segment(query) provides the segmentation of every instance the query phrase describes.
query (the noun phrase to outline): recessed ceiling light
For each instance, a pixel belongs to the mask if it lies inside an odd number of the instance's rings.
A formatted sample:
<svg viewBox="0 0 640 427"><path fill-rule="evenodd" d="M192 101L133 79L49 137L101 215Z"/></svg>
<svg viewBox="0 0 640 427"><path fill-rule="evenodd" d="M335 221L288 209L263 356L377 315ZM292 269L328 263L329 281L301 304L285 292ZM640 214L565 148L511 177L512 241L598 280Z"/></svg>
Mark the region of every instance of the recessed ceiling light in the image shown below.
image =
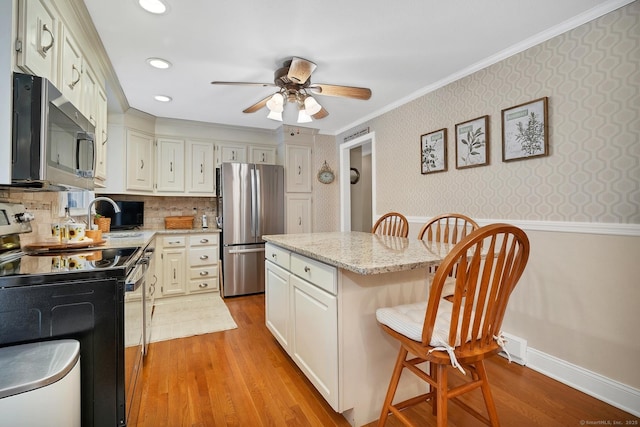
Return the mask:
<svg viewBox="0 0 640 427"><path fill-rule="evenodd" d="M160 0L138 0L139 5L148 12L156 14L162 14L166 12L167 8L166 4L165 4Z"/></svg>
<svg viewBox="0 0 640 427"><path fill-rule="evenodd" d="M148 58L146 61L149 65L155 68L161 69L165 69L170 68L172 64L170 62L160 58Z"/></svg>
<svg viewBox="0 0 640 427"><path fill-rule="evenodd" d="M153 97L155 98L154 99L161 102L168 102L172 101L172 98L168 96L164 95L157 95Z"/></svg>

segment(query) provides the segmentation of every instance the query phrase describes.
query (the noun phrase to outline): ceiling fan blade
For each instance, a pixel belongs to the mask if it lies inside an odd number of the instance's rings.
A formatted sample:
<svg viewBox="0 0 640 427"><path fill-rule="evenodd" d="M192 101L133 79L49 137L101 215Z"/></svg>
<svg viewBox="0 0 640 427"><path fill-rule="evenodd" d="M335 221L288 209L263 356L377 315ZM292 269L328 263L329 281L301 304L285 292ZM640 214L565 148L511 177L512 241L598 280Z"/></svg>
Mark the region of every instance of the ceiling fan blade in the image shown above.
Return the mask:
<svg viewBox="0 0 640 427"><path fill-rule="evenodd" d="M252 113L257 111L261 109L266 106L267 101L274 95L272 94L261 100L249 107L244 110L243 109L243 113Z"/></svg>
<svg viewBox="0 0 640 427"><path fill-rule="evenodd" d="M218 81L212 81L211 84L216 85L235 85L252 86L271 87L275 87L276 85L272 83L266 83L244 82L238 82Z"/></svg>
<svg viewBox="0 0 640 427"><path fill-rule="evenodd" d="M313 92L321 95L332 96L355 98L355 99L366 100L370 99L372 93L370 89L357 87L322 84L314 84L308 88Z"/></svg>
<svg viewBox="0 0 640 427"><path fill-rule="evenodd" d="M320 111L317 113L312 115L313 118L316 119L321 119L329 115L328 111L323 107L322 107Z"/></svg>
<svg viewBox="0 0 640 427"><path fill-rule="evenodd" d="M293 57L291 61L287 75L288 79L298 84L304 84L309 78L317 66L316 64L303 58Z"/></svg>

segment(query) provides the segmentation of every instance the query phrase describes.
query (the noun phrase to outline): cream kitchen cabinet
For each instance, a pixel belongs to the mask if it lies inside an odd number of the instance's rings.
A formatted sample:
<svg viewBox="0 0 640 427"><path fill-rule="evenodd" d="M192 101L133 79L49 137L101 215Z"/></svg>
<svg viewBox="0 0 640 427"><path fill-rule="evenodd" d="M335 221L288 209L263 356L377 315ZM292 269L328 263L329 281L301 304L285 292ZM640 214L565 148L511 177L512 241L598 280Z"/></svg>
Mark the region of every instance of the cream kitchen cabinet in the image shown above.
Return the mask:
<svg viewBox="0 0 640 427"><path fill-rule="evenodd" d="M62 38L60 46L61 49L60 62L58 70L59 78L59 89L62 93L73 105L82 110L82 95L83 55L78 44L69 30L62 26L60 33Z"/></svg>
<svg viewBox="0 0 640 427"><path fill-rule="evenodd" d="M161 238L162 244L161 258L162 270L161 294L163 297L168 296L185 295L187 290L186 287L185 274L186 236L175 236L165 236Z"/></svg>
<svg viewBox="0 0 640 427"><path fill-rule="evenodd" d="M288 352L291 334L290 309L290 252L273 245L267 244L265 252L266 261L265 264L265 309L266 325L283 348Z"/></svg>
<svg viewBox="0 0 640 427"><path fill-rule="evenodd" d="M160 261L162 274L160 279L161 283L161 296L165 297L218 291L219 275L218 271L219 253L219 233L194 233L192 234L168 235L161 237L161 257Z"/></svg>
<svg viewBox="0 0 640 427"><path fill-rule="evenodd" d="M88 64L84 64L84 68L82 74L82 83L81 87L82 93L82 100L79 109L94 127L97 127L97 90L100 85L96 74Z"/></svg>
<svg viewBox="0 0 640 427"><path fill-rule="evenodd" d="M195 234L188 237L189 244L188 255L188 292L192 294L196 293L219 290L218 283L218 272L219 252L218 241L220 236L216 233L211 234Z"/></svg>
<svg viewBox="0 0 640 427"><path fill-rule="evenodd" d="M285 233L289 234L304 233L310 233L312 230L311 210L312 204L312 197L311 193L286 193L286 200Z"/></svg>
<svg viewBox="0 0 640 427"><path fill-rule="evenodd" d="M50 0L20 0L19 5L18 39L16 43L17 57L17 65L26 72L43 77L55 82L57 73L58 37L59 19Z"/></svg>
<svg viewBox="0 0 640 427"><path fill-rule="evenodd" d="M266 252L265 275L266 323L268 328L302 371L334 410L338 411L339 406L338 331L337 280L338 273L336 268L298 254L287 251L277 246L267 243Z"/></svg>
<svg viewBox="0 0 640 427"><path fill-rule="evenodd" d="M250 146L249 149L250 156L249 157L249 162L257 164L276 164L276 148L274 147L254 146Z"/></svg>
<svg viewBox="0 0 640 427"><path fill-rule="evenodd" d="M154 141L153 136L145 133L129 129L126 129L126 190L152 192L154 188Z"/></svg>
<svg viewBox="0 0 640 427"><path fill-rule="evenodd" d="M217 163L218 165L225 162L247 162L247 148L246 144L230 144L225 143L217 145Z"/></svg>
<svg viewBox="0 0 640 427"><path fill-rule="evenodd" d="M202 142L189 140L187 143L187 164L189 165L187 175L188 184L187 191L191 193L215 193L215 185L214 144L210 142Z"/></svg>
<svg viewBox="0 0 640 427"><path fill-rule="evenodd" d="M185 145L183 140L160 138L157 141L157 160L156 167L157 179L156 190L159 192L184 192L185 167L184 158Z"/></svg>
<svg viewBox="0 0 640 427"><path fill-rule="evenodd" d="M107 97L105 92L102 88L98 86L96 92L96 112L97 116L95 132L96 156L96 175L97 181L105 181L107 178L107 142L108 138L107 131Z"/></svg>
<svg viewBox="0 0 640 427"><path fill-rule="evenodd" d="M298 192L301 193L311 193L311 179L312 175L311 170L311 147L307 146L287 145L285 151L285 181L286 185L285 190L288 193Z"/></svg>

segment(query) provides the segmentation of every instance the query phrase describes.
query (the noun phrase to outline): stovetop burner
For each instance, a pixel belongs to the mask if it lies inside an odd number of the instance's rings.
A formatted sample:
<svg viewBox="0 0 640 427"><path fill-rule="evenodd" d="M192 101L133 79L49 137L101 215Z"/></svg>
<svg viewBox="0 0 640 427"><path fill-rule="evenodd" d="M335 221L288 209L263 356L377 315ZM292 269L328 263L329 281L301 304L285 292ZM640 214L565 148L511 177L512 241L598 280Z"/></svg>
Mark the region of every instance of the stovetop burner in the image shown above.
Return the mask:
<svg viewBox="0 0 640 427"><path fill-rule="evenodd" d="M114 248L67 251L63 252L27 253L17 253L13 256L4 255L0 263L0 276L37 275L65 272L69 273L92 270L101 270L120 267L127 267L131 259L138 251L139 247L130 247L126 248Z"/></svg>

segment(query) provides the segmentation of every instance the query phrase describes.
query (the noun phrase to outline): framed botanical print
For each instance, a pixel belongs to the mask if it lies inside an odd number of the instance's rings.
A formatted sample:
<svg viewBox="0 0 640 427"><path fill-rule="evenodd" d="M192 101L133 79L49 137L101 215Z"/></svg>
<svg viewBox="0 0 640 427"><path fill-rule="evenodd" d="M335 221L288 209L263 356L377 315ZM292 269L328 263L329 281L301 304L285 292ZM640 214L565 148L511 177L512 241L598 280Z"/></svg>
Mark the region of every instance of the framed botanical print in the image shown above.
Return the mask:
<svg viewBox="0 0 640 427"><path fill-rule="evenodd" d="M529 102L502 110L502 158L503 162L545 156L549 155L548 128L548 98L544 97Z"/></svg>
<svg viewBox="0 0 640 427"><path fill-rule="evenodd" d="M455 128L456 140L456 168L460 169L486 165L489 163L489 135L488 120L489 116L485 115L462 123L456 124Z"/></svg>
<svg viewBox="0 0 640 427"><path fill-rule="evenodd" d="M421 173L425 174L447 170L447 128L421 135Z"/></svg>

